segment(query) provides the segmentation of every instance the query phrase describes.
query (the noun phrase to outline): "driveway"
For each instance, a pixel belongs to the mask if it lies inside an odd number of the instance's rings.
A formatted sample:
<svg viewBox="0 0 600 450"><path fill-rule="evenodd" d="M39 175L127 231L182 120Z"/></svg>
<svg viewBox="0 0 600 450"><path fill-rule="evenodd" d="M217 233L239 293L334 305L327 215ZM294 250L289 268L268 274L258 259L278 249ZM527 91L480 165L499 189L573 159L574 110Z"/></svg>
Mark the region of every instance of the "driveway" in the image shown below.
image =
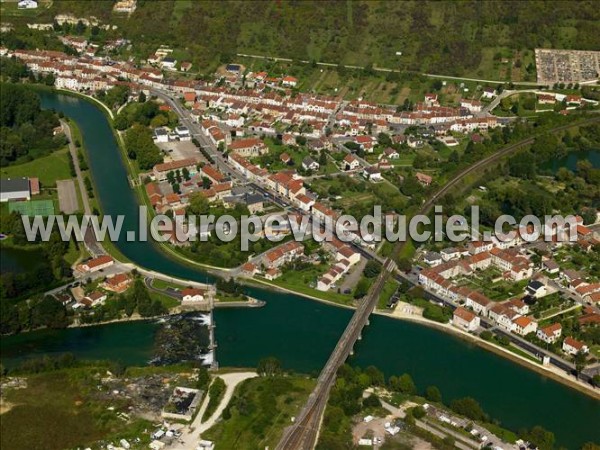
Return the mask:
<svg viewBox="0 0 600 450"><path fill-rule="evenodd" d="M259 376L254 372L237 372L218 375L217 376L225 381L226 387L225 393L219 405L213 414L202 424L202 418L210 400L209 394L205 398L200 409L195 418L188 428L183 430L183 433L178 443L171 447L176 450L191 450L195 449L201 437L201 434L211 428L220 418L223 411L229 403L238 384L248 379Z"/></svg>

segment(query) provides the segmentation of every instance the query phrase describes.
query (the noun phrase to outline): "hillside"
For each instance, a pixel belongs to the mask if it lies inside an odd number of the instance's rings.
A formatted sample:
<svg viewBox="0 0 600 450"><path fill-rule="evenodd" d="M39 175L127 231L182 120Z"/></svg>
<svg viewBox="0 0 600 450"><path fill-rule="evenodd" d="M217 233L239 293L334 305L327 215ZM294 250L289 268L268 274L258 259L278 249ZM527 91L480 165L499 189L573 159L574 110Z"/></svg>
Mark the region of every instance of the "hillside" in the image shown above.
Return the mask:
<svg viewBox="0 0 600 450"><path fill-rule="evenodd" d="M180 57L190 59L201 67L212 66L219 61L230 61L237 52L367 66L371 64L386 67L465 76L490 76L498 73L500 60L507 59L524 66L534 62L531 50L537 47L591 49L600 49L600 11L594 1L481 2L473 1L426 2L420 1L393 2L381 1L317 1L275 0L232 2L139 0L137 9L129 19L112 13L109 1L89 1L55 0L49 9L40 10L36 20L50 20L56 13L71 12L79 16L95 16L106 22L118 24L117 32L134 41L134 52L140 56L148 56L160 44L172 45L181 50ZM32 19L15 18L15 21Z"/></svg>

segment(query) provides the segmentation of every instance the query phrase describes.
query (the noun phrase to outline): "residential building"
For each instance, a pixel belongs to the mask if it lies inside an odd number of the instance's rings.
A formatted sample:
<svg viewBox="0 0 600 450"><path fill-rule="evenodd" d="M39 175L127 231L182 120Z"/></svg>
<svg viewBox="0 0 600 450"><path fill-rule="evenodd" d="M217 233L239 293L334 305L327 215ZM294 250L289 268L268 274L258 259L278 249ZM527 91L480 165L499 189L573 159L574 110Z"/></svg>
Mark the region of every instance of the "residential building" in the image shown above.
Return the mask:
<svg viewBox="0 0 600 450"><path fill-rule="evenodd" d="M539 339L547 343L551 344L556 342L560 337L562 333L562 327L560 323L555 323L550 325L549 325L542 328L538 328L536 335Z"/></svg>
<svg viewBox="0 0 600 450"><path fill-rule="evenodd" d="M455 309L453 316L453 325L463 330L471 332L476 330L480 325L480 319L477 315L470 311L461 307Z"/></svg>
<svg viewBox="0 0 600 450"><path fill-rule="evenodd" d="M6 202L10 200L31 200L30 186L30 182L28 178L25 177L21 178L4 178L0 179L0 202Z"/></svg>
<svg viewBox="0 0 600 450"><path fill-rule="evenodd" d="M525 336L532 332L536 332L538 324L533 320L528 317L524 316L520 316L513 320L514 326L514 332L522 336Z"/></svg>
<svg viewBox="0 0 600 450"><path fill-rule="evenodd" d="M85 262L78 265L77 268L80 272L88 273L91 272L95 272L106 268L114 264L114 261L112 257L107 255L103 255L96 258L91 259Z"/></svg>
<svg viewBox="0 0 600 450"><path fill-rule="evenodd" d="M571 337L566 337L563 342L562 347L563 352L573 356L577 355L579 353L588 353L589 349L586 344Z"/></svg>
<svg viewBox="0 0 600 450"><path fill-rule="evenodd" d="M200 302L205 300L206 292L204 289L194 288L186 288L181 290L182 299L183 303L187 303Z"/></svg>
<svg viewBox="0 0 600 450"><path fill-rule="evenodd" d="M127 290L133 281L132 277L126 273L119 273L107 278L103 284L103 288L112 292L121 293Z"/></svg>

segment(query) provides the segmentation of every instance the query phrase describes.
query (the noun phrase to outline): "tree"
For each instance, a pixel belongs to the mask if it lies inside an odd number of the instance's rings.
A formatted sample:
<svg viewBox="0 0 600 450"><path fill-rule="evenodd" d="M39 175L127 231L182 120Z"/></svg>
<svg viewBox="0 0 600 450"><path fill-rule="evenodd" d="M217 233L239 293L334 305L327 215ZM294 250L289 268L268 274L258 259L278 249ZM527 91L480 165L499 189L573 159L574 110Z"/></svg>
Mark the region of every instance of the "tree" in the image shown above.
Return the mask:
<svg viewBox="0 0 600 450"><path fill-rule="evenodd" d="M488 418L486 413L482 409L478 402L474 399L470 397L466 397L464 398L453 400L450 406L452 410L459 414L464 416L472 420L481 421L487 421Z"/></svg>
<svg viewBox="0 0 600 450"><path fill-rule="evenodd" d="M190 215L200 216L208 212L210 207L209 203L205 196L199 192L195 192L190 195L189 200L189 204L187 208L187 213Z"/></svg>
<svg viewBox="0 0 600 450"><path fill-rule="evenodd" d="M440 391L438 387L436 386L429 386L426 388L425 395L426 399L433 402L440 403L442 400L442 396Z"/></svg>
<svg viewBox="0 0 600 450"><path fill-rule="evenodd" d="M411 415L416 419L420 419L426 416L426 410L421 406L416 406L412 408L411 409Z"/></svg>
<svg viewBox="0 0 600 450"><path fill-rule="evenodd" d="M378 276L381 271L382 267L381 263L375 260L369 260L366 265L364 271L364 273L365 277L370 278L374 278Z"/></svg>
<svg viewBox="0 0 600 450"><path fill-rule="evenodd" d="M145 93L142 91L140 91L140 93L138 97L138 102L141 103L145 103L147 99Z"/></svg>
<svg viewBox="0 0 600 450"><path fill-rule="evenodd" d="M372 394L363 400L363 408L374 408L381 407L381 402L379 398L374 394Z"/></svg>
<svg viewBox="0 0 600 450"><path fill-rule="evenodd" d="M210 382L210 375L208 371L205 367L200 367L198 370L198 378L196 384L196 388L205 391Z"/></svg>
<svg viewBox="0 0 600 450"><path fill-rule="evenodd" d="M579 377L579 376L585 368L587 361L587 356L585 352L580 351L575 355L574 359L575 367L576 367L577 377Z"/></svg>
<svg viewBox="0 0 600 450"><path fill-rule="evenodd" d="M260 360L257 367L257 372L260 376L267 377L273 377L277 376L281 374L282 370L280 362L277 358L273 357L268 357Z"/></svg>
<svg viewBox="0 0 600 450"><path fill-rule="evenodd" d="M399 377L391 376L388 382L389 387L394 391L406 394L413 395L416 393L416 386L412 378L409 374L404 374Z"/></svg>
<svg viewBox="0 0 600 450"><path fill-rule="evenodd" d="M519 432L520 437L525 440L530 442L541 450L552 450L554 446L555 441L555 437L553 433L547 430L540 426L534 426L531 430L524 429Z"/></svg>

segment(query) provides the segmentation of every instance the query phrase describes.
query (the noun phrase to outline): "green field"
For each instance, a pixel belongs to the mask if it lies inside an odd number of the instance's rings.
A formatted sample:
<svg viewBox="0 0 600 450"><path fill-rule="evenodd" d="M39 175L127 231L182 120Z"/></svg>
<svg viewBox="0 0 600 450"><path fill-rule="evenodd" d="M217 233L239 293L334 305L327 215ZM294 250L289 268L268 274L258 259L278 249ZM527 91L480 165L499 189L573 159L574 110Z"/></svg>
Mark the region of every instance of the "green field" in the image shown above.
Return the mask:
<svg viewBox="0 0 600 450"><path fill-rule="evenodd" d="M241 449L275 448L284 428L290 424L290 417L295 416L313 388L314 380L293 376L269 378L255 378L245 381L237 388L228 408L230 418L221 421L202 435L204 439L215 441L217 450Z"/></svg>
<svg viewBox="0 0 600 450"><path fill-rule="evenodd" d="M2 167L1 172L2 178L33 177L39 178L41 184L41 188L56 187L56 180L70 179L71 177L68 160L70 156L66 147L49 155L35 159L29 162L21 164Z"/></svg>
<svg viewBox="0 0 600 450"><path fill-rule="evenodd" d="M52 200L31 200L29 201L9 202L9 212L14 212L31 217L37 216L41 216L46 217L54 214L54 204Z"/></svg>
<svg viewBox="0 0 600 450"><path fill-rule="evenodd" d="M99 400L95 398L98 383L96 375L106 373L106 367L98 369L88 368L63 370L28 376L26 389L3 389L3 396L10 405L14 405L9 411L2 414L0 422L0 447L8 449L19 450L41 449L52 450L80 447L108 436L135 427L133 423L128 424L117 417L116 412L106 410L110 406L116 407L118 412L123 406L119 400Z"/></svg>

